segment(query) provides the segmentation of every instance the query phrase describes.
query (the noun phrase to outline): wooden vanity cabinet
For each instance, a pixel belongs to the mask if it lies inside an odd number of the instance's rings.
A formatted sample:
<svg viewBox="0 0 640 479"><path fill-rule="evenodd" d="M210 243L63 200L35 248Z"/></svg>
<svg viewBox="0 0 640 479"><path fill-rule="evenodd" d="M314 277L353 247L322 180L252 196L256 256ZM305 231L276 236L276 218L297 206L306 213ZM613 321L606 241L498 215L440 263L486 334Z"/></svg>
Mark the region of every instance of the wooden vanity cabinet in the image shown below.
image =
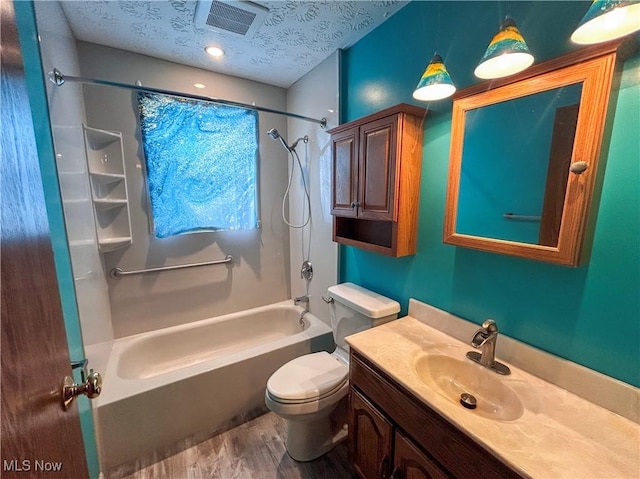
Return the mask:
<svg viewBox="0 0 640 479"><path fill-rule="evenodd" d="M350 446L350 455L354 468L363 479L376 478L403 479L446 479L450 477L440 469L441 468L399 431L395 430L394 425L364 397L352 388L350 400L350 411L351 415L350 430L351 439Z"/></svg>
<svg viewBox="0 0 640 479"><path fill-rule="evenodd" d="M334 218L333 237L334 241L393 256L403 256L415 253L422 153L423 121L426 111L421 108L406 104L402 104L339 126L329 131L332 136L332 212Z"/></svg>
<svg viewBox="0 0 640 479"><path fill-rule="evenodd" d="M393 446L393 435L394 429L393 424L361 395L355 390L351 389L350 400L349 434L350 438L349 449L350 458L358 474L363 478L373 478L388 477Z"/></svg>
<svg viewBox="0 0 640 479"><path fill-rule="evenodd" d="M349 457L361 479L378 479L467 478L471 477L494 478L517 478L521 476L450 423L377 368L361 355L352 349L350 364Z"/></svg>
<svg viewBox="0 0 640 479"><path fill-rule="evenodd" d="M432 460L416 446L413 442L397 431L395 435L394 450L394 467L391 478L396 479L450 479L451 476L444 472L437 463Z"/></svg>

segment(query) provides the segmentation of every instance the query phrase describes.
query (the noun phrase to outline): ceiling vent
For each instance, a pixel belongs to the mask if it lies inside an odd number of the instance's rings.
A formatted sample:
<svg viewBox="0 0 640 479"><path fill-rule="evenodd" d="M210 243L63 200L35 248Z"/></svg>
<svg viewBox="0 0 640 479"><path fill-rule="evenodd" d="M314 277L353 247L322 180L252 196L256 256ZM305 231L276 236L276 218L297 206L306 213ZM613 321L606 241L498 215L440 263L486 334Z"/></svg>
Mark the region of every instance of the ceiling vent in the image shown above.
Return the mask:
<svg viewBox="0 0 640 479"><path fill-rule="evenodd" d="M196 26L204 26L214 31L231 33L248 39L252 38L256 31L263 23L269 11L267 8L249 1L239 0L232 1L210 0L198 1L195 16L195 20Z"/></svg>

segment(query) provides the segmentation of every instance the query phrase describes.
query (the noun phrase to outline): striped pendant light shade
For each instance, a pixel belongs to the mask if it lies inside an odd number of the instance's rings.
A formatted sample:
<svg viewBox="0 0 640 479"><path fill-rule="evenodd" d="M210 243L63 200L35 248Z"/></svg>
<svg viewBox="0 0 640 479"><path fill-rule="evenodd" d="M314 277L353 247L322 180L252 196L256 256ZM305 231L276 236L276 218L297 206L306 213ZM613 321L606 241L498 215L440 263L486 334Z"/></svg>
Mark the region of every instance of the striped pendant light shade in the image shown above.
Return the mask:
<svg viewBox="0 0 640 479"><path fill-rule="evenodd" d="M511 17L506 17L502 24L498 33L494 36L474 73L478 77L484 79L489 79L505 77L519 72L530 66L534 60L522 35Z"/></svg>

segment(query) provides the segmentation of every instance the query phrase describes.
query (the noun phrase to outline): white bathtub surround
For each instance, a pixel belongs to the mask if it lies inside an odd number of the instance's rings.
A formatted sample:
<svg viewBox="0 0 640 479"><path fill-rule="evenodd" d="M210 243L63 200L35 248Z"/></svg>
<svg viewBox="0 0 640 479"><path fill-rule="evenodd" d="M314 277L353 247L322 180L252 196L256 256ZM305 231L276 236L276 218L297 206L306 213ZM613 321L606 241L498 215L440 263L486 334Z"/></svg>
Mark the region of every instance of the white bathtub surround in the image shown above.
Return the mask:
<svg viewBox="0 0 640 479"><path fill-rule="evenodd" d="M104 376L103 393L95 401L102 472L107 473L118 466L136 462L140 467L140 458L148 457L151 463L212 434L229 428L265 412L264 393L268 377L286 362L301 355L322 350L331 351L334 346L330 328L312 314L304 315L304 330L299 323L302 308L293 305L293 301L284 301L271 305L116 340ZM127 472L127 466L117 469Z"/></svg>
<svg viewBox="0 0 640 479"><path fill-rule="evenodd" d="M280 216L282 195L287 185L287 152L265 133L270 128L277 128L287 139L287 120L284 116L263 112L259 113L258 136L259 201L261 229L196 233L160 239L151 234L139 123L135 93L122 89L91 85L83 85L87 121L91 127L122 132L133 241L130 246L103 255L107 272L118 266L126 271L202 262L221 259L230 254L235 259L231 265L209 266L133 276L108 281L114 339L120 338L265 305L291 297L289 269L289 233ZM173 63L135 53L79 41L77 47L83 77L126 83L140 82L146 86L226 99L286 111L286 89ZM208 86L200 91L193 86L194 81Z"/></svg>
<svg viewBox="0 0 640 479"><path fill-rule="evenodd" d="M93 210L90 201L91 195L85 154L82 124L87 123L82 85L70 83L61 89L47 80L46 85L50 117L55 149L59 184L63 202L66 230L73 271L78 311L81 325L84 346L113 341L108 289L103 261L98 252ZM34 2L44 72L49 72L56 68L71 76L80 76L81 72L76 43L60 4L56 2ZM89 367L102 371L92 360Z"/></svg>
<svg viewBox="0 0 640 479"><path fill-rule="evenodd" d="M311 199L311 221L306 227L299 229L289 228L291 298L309 294L309 308L315 315L328 322L329 314L328 305L320 298L326 294L327 288L338 282L338 244L332 241L332 230L333 218L330 213L331 195L331 137L326 131L339 123L338 99L339 71L339 52L335 52L289 88L286 96L287 110L311 117L325 117L327 121L327 128L323 129L317 125L294 118L287 118L288 137L286 138L290 143L301 137L308 136L309 140L307 144L300 143L296 149L302 162ZM288 203L288 215L298 225L307 213L303 187L298 171L296 171ZM300 274L301 264L306 258L314 265L314 278L307 284Z"/></svg>
<svg viewBox="0 0 640 479"><path fill-rule="evenodd" d="M499 336L497 357L511 368L511 375L499 377L499 381L516 394L522 405L521 416L501 420L489 419L476 411L467 409L434 389L421 380L416 369L416 360L426 355L440 354L464 361L466 352L472 349L468 342L477 326L412 299L408 316L371 330L359 333L348 338L349 343L423 402L525 477L558 478L592 478L596 477L637 478L640 467L638 448L640 425L527 372L509 359L515 359L522 353L527 360L539 365L537 353L521 349L519 343ZM440 329L455 333L461 340L444 333ZM563 369L564 360L555 364ZM543 374L545 369L538 366L538 373ZM554 358L545 358L548 365ZM506 346L500 347L501 340Z"/></svg>

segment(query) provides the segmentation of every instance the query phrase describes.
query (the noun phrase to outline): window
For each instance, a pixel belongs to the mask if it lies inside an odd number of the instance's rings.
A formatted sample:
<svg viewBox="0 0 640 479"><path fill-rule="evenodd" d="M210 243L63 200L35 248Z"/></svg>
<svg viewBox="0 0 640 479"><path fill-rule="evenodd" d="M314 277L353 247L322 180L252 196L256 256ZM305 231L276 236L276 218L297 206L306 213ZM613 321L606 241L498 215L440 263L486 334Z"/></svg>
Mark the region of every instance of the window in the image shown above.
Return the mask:
<svg viewBox="0 0 640 479"><path fill-rule="evenodd" d="M257 228L257 112L245 109L140 92L138 98L141 131L146 164L148 188L155 235L159 238L192 232L248 229Z"/></svg>

